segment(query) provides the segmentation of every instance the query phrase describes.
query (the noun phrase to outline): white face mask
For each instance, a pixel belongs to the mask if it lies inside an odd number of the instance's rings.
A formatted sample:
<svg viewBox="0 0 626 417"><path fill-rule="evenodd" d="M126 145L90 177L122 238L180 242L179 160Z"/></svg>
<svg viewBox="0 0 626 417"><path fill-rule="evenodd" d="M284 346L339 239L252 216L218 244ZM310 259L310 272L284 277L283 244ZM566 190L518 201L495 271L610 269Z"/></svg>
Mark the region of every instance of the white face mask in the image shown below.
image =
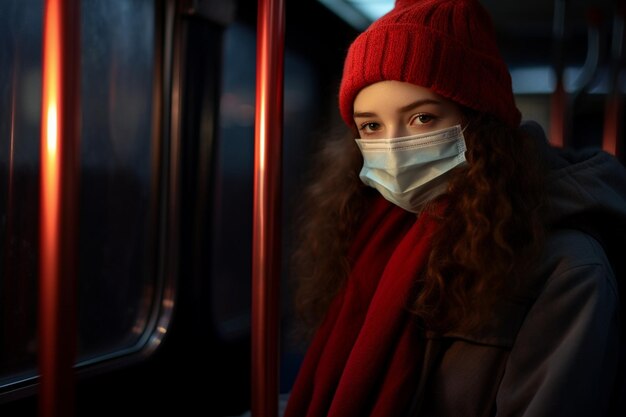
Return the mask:
<svg viewBox="0 0 626 417"><path fill-rule="evenodd" d="M426 202L442 194L446 190L448 181L448 172L453 168L465 162L465 154L466 146L461 126L457 125L441 130L404 137L388 139L355 139L364 159L364 165L360 173L360 179L367 185L376 189L389 201L408 211L417 213Z"/></svg>

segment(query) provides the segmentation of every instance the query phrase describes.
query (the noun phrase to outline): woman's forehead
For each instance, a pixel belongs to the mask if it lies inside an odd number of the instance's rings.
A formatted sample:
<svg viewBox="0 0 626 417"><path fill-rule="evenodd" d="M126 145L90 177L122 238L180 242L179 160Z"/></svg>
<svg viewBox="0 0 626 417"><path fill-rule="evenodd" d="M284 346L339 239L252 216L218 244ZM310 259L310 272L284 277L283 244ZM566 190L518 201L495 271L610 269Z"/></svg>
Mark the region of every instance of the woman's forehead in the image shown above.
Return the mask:
<svg viewBox="0 0 626 417"><path fill-rule="evenodd" d="M370 85L362 89L357 95L355 99L353 108L355 113L366 112L372 111L376 109L400 110L404 107L416 102L423 102L426 104L446 104L451 102L428 89L414 84L397 81L382 81Z"/></svg>

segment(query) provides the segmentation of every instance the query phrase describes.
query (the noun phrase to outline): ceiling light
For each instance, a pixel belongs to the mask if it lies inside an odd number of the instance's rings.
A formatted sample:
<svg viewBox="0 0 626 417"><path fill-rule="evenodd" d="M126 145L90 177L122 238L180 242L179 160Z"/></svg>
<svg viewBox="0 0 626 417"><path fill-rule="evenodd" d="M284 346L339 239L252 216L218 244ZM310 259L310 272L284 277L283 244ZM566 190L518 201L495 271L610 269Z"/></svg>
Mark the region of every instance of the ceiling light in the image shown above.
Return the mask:
<svg viewBox="0 0 626 417"><path fill-rule="evenodd" d="M394 7L395 0L317 0L357 30L364 30L374 21L389 11Z"/></svg>

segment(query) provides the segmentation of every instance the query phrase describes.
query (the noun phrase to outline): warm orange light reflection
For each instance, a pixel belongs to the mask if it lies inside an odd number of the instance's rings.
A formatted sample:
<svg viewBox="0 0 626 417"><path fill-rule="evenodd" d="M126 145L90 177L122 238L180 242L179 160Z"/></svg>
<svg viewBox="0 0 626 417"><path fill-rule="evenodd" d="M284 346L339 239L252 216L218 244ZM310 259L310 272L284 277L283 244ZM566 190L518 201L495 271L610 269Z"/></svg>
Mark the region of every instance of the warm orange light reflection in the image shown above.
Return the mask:
<svg viewBox="0 0 626 417"><path fill-rule="evenodd" d="M47 151L49 156L53 156L56 152L57 148L58 124L58 120L57 109L56 103L50 103L47 112L47 124L46 122L47 130L46 135Z"/></svg>
<svg viewBox="0 0 626 417"><path fill-rule="evenodd" d="M558 80L556 88L552 95L551 100L550 131L550 141L553 146L558 147L565 147L566 123L566 102L567 98L563 83Z"/></svg>
<svg viewBox="0 0 626 417"><path fill-rule="evenodd" d="M47 299L55 296L58 265L58 248L60 200L59 195L59 174L60 156L57 151L58 145L59 120L56 101L50 100L46 107L45 116L46 120L45 127L45 133L42 139L42 158L41 185L42 189L41 198L41 245L42 275L43 279L41 296ZM53 320L54 315L49 310L46 314L49 320ZM54 301L48 300L46 304L51 310ZM55 322L49 323L40 323L44 326Z"/></svg>
<svg viewBox="0 0 626 417"><path fill-rule="evenodd" d="M605 109L605 113L604 128L602 148L607 152L617 156L617 145L620 132L621 121L619 117L621 113L621 104L619 95L614 93L608 97Z"/></svg>
<svg viewBox="0 0 626 417"><path fill-rule="evenodd" d="M43 74L42 130L41 151L41 205L41 232L42 288L42 298L46 299L51 296L44 291L49 288L50 280L56 280L56 254L58 225L59 201L58 197L59 155L57 151L58 143L58 134L60 126L59 102L61 65L61 44L59 0L48 0L46 3L44 29ZM45 317L44 313L39 317ZM41 323L44 327L46 323Z"/></svg>
<svg viewBox="0 0 626 417"><path fill-rule="evenodd" d="M61 95L65 90L64 80L63 41L63 17L67 19L68 3L64 4L64 0L46 0L44 16L42 107L41 122L41 153L40 262L39 329L40 343L39 361L41 377L40 394L40 417L56 417L73 414L68 400L71 387L67 384L72 378L71 355L65 352L74 342L66 337L62 330L66 323L62 310L67 285L62 285L70 279L61 275L62 252L69 250L63 247L61 219L61 175L62 159L67 151L63 146L69 132L63 121L64 112L72 110L66 108L71 101Z"/></svg>
<svg viewBox="0 0 626 417"><path fill-rule="evenodd" d="M41 158L41 205L41 235L42 285L42 297L46 299L54 295L46 294L45 290L51 291L50 281L55 281L57 273L57 259L59 211L59 176L60 154L58 150L59 131L61 127L60 116L59 93L61 89L61 63L60 0L48 0L46 4L44 28L43 85ZM46 317L46 313L39 317ZM51 304L45 303L49 308Z"/></svg>

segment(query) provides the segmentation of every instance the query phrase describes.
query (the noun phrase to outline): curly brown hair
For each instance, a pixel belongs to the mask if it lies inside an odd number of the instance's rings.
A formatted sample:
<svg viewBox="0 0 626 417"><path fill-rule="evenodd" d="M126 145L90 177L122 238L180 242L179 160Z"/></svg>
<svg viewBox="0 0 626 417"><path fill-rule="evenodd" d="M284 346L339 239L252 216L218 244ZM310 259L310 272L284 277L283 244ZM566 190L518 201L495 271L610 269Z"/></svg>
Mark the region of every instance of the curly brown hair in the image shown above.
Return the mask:
<svg viewBox="0 0 626 417"><path fill-rule="evenodd" d="M455 328L476 326L489 314L497 300L517 282L516 266L536 255L543 241L544 227L539 212L544 199L544 171L534 142L523 129L513 129L491 116L464 109L466 129L464 133L467 142L466 165L456 169L449 182L445 210L437 219L438 223L426 269L415 281L421 284L411 309L428 329L441 332ZM376 191L363 185L358 176L363 162L352 132L342 138L328 141L318 153L313 170L315 176L303 195L299 217L298 244L293 257L295 284L295 308L303 322L308 336L320 324L330 303L349 275L349 264L346 255L352 239L370 199L376 195Z"/></svg>

